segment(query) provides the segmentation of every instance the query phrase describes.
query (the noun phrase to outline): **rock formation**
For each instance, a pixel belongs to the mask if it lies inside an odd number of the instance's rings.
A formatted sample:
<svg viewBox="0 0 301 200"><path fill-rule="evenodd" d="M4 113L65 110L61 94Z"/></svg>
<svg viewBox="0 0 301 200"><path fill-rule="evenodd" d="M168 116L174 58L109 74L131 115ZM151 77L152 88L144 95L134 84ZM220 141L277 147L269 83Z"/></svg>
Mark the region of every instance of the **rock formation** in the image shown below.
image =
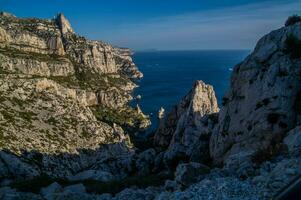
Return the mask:
<svg viewBox="0 0 301 200"><path fill-rule="evenodd" d="M219 114L219 122L213 134L210 145L211 155L216 165L221 163L237 165L249 162L258 154L262 154L268 151L277 151L275 144L280 143L288 131L300 124L300 89L301 81L300 77L301 71L300 65L301 65L300 57L296 53L301 46L296 46L301 39L301 22L296 24L274 31L263 37L258 43L252 54L234 68L231 80L231 85L230 89L223 98L223 106Z"/></svg>
<svg viewBox="0 0 301 200"><path fill-rule="evenodd" d="M130 50L116 48L99 41L92 41L75 34L69 22L62 13L52 20L43 20L34 18L22 19L2 12L0 17L0 147L0 179L30 178L44 174L56 177L91 177L91 171L86 171L87 168L97 170L98 179L105 179L110 176L117 179L126 176L129 170L133 152L132 145L130 141L128 129L139 131L146 128L150 124L148 117L143 114L141 110L137 111L126 104L132 99L131 92L137 86L131 79L143 77L130 57Z"/></svg>
<svg viewBox="0 0 301 200"><path fill-rule="evenodd" d="M199 161L208 159L209 151L208 153L209 148L208 143L211 132L216 121L216 114L219 110L213 87L201 81L197 81L190 92L184 97L178 105L173 107L171 112L167 114L165 119L161 120L157 131L154 138L156 146L167 148L164 157L165 161L170 162L174 165L176 165L177 161L186 159L194 161Z"/></svg>

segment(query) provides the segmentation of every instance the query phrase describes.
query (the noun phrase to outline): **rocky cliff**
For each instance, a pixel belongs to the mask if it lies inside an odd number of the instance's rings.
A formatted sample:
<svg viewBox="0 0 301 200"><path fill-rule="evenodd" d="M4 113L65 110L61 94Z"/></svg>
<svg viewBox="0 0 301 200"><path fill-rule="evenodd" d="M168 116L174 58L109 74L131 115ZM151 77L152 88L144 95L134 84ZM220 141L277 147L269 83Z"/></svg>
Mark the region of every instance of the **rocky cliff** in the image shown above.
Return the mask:
<svg viewBox="0 0 301 200"><path fill-rule="evenodd" d="M210 147L211 155L216 163L220 163L238 165L244 162L250 162L256 155L278 150L277 144L279 144L286 135L288 131L300 125L300 92L301 78L300 80L301 68L300 55L297 54L300 47L299 42L301 38L301 24L297 23L272 32L265 36L259 41L251 55L247 57L244 61L236 66L232 75L230 88L223 98L223 106L219 114L219 123L214 131Z"/></svg>
<svg viewBox="0 0 301 200"><path fill-rule="evenodd" d="M216 121L216 114L219 110L213 87L201 81L196 81L192 90L183 98L179 104L173 107L171 112L167 114L166 118L161 119L159 127L154 137L155 146L157 146L167 150L164 154L164 160L172 165L176 165L178 161L183 160L199 161L208 159L209 154L208 152L209 146L208 142L211 135L211 131Z"/></svg>
<svg viewBox="0 0 301 200"><path fill-rule="evenodd" d="M110 159L121 160L130 158L133 152L128 130L135 131L146 128L150 123L148 117L139 111L126 105L132 99L131 92L136 86L133 79L142 77L142 73L138 71L130 56L130 50L126 49L116 48L102 42L89 40L76 34L63 14L59 14L54 20L44 20L33 18L22 19L3 12L0 16L0 146L0 179L7 178L21 178L37 176L43 174L60 177L70 176L93 166L98 169L106 168L106 172L122 176L126 175L121 168L112 167L102 164L106 160ZM126 170L126 160L122 169Z"/></svg>

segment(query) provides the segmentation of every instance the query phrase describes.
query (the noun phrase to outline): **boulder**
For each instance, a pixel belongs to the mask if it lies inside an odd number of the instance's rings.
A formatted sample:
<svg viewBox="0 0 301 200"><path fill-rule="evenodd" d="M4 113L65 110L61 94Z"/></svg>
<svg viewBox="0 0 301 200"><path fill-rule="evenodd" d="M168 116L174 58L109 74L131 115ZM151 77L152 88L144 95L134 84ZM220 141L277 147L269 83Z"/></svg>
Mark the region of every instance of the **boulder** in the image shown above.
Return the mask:
<svg viewBox="0 0 301 200"><path fill-rule="evenodd" d="M45 200L39 195L31 193L27 193L19 192L15 189L13 189L9 187L1 187L0 190L0 199L3 200Z"/></svg>
<svg viewBox="0 0 301 200"><path fill-rule="evenodd" d="M94 180L106 182L109 181L114 180L114 176L111 173L103 171L97 170L88 170L81 172L67 178L71 181L77 181L90 180Z"/></svg>
<svg viewBox="0 0 301 200"><path fill-rule="evenodd" d="M182 186L186 187L200 180L203 176L204 175L209 173L210 172L210 168L202 164L193 162L189 162L191 163L179 164L178 166L175 173L175 179L176 183Z"/></svg>
<svg viewBox="0 0 301 200"><path fill-rule="evenodd" d="M165 180L164 189L164 190L168 191L172 191L171 192L176 190L178 187L178 185L176 181L167 180L166 182Z"/></svg>
<svg viewBox="0 0 301 200"><path fill-rule="evenodd" d="M154 167L154 164L156 156L156 151L152 148L145 151L144 151L138 155L138 157L136 161L136 167L139 174L143 175L151 173Z"/></svg>
<svg viewBox="0 0 301 200"><path fill-rule="evenodd" d="M128 200L132 199L139 200L150 200L154 199L156 194L155 195L154 191L145 190L141 189L136 189L128 188L124 190L117 194L116 195L114 199L117 200Z"/></svg>
<svg viewBox="0 0 301 200"><path fill-rule="evenodd" d="M77 193L85 193L86 191L86 189L84 185L80 183L80 184L71 185L64 188L63 190L64 192Z"/></svg>
<svg viewBox="0 0 301 200"><path fill-rule="evenodd" d="M301 126L299 126L291 130L287 133L287 135L284 139L284 144L287 146L290 153L300 153L301 151Z"/></svg>
<svg viewBox="0 0 301 200"><path fill-rule="evenodd" d="M62 192L63 190L62 186L60 185L56 182L55 182L50 185L46 187L41 189L40 193L43 197L44 198L47 200L54 200L57 194Z"/></svg>

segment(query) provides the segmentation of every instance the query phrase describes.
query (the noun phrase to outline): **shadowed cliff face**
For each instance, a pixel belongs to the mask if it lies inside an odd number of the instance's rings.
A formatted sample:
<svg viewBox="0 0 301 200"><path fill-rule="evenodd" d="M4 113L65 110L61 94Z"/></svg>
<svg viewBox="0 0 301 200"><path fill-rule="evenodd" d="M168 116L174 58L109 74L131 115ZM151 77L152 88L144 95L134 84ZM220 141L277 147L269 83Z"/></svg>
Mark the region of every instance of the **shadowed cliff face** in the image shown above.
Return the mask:
<svg viewBox="0 0 301 200"><path fill-rule="evenodd" d="M297 23L272 32L265 36L259 41L251 55L247 57L244 61L236 66L233 71L230 88L223 98L223 106L220 111L219 116L219 122L211 139L210 147L211 155L216 163L223 163L230 166L234 165L238 166L243 163L250 162L255 157L262 157L270 151L278 152L279 148L278 146L288 131L295 127L300 125L300 109L299 109L301 78L301 62L299 53L301 34L301 23Z"/></svg>

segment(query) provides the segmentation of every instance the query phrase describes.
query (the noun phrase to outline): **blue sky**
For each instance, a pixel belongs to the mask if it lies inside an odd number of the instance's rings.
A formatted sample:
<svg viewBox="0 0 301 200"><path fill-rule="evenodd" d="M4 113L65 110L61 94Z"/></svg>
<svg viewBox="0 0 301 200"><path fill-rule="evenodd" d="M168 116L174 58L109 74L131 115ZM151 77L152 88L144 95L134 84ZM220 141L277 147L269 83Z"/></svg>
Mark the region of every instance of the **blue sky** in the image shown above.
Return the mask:
<svg viewBox="0 0 301 200"><path fill-rule="evenodd" d="M263 35L274 29L281 27L288 16L294 14L301 14L301 0L187 0L85 0L12 0L0 0L0 10L7 11L13 13L19 17L30 17L51 18L57 13L62 12L67 16L76 32L92 39L102 40L117 46L129 47L135 50L152 49L171 50L194 49L249 49L253 48L257 40Z"/></svg>

